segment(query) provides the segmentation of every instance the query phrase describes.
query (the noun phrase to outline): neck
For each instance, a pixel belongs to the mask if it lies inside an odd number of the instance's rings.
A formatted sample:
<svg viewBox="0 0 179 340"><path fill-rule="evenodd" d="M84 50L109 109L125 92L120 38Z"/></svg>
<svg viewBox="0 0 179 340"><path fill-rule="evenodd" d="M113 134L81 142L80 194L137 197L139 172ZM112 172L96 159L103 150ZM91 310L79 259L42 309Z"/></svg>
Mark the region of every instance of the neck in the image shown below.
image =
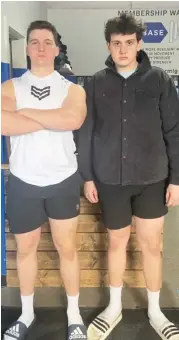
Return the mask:
<svg viewBox="0 0 179 340"><path fill-rule="evenodd" d="M32 74L36 76L42 78L40 77L44 77L49 75L53 73L54 71L54 66L48 67L40 67L32 66L30 71L31 71Z"/></svg>
<svg viewBox="0 0 179 340"><path fill-rule="evenodd" d="M125 66L121 66L116 64L116 70L118 73L123 72L129 72L135 70L137 68L138 64L137 60L134 61L134 62L129 65Z"/></svg>

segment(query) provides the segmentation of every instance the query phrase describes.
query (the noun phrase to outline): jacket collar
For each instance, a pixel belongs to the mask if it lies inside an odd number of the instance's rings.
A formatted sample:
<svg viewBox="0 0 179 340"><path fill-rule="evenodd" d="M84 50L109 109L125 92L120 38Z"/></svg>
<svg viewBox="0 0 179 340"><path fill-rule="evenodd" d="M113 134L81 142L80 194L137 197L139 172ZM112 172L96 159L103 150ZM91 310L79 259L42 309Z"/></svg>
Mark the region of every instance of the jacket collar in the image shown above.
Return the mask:
<svg viewBox="0 0 179 340"><path fill-rule="evenodd" d="M149 69L151 68L151 64L147 54L142 50L141 49L138 53L137 57L138 65L138 72L144 72ZM106 60L105 64L108 68L114 70L112 71L116 72L115 64L111 56L110 54Z"/></svg>

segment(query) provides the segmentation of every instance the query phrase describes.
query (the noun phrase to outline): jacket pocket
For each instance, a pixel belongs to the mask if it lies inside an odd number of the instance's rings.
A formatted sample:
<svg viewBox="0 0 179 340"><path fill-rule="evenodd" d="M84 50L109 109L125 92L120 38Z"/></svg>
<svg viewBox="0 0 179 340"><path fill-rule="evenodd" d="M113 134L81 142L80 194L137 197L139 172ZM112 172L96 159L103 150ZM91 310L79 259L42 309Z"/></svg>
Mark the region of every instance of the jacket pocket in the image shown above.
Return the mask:
<svg viewBox="0 0 179 340"><path fill-rule="evenodd" d="M159 98L153 92L149 91L136 89L135 94L135 102L134 109L136 113L138 113L140 112L145 115L145 113L153 113L158 109L159 105Z"/></svg>
<svg viewBox="0 0 179 340"><path fill-rule="evenodd" d="M119 92L115 91L105 92L106 91L99 93L98 93L95 99L95 104L97 112L97 117L98 115L99 119L103 120L108 124L112 123L113 122L117 119L119 114L118 112L120 109L120 104L121 106Z"/></svg>

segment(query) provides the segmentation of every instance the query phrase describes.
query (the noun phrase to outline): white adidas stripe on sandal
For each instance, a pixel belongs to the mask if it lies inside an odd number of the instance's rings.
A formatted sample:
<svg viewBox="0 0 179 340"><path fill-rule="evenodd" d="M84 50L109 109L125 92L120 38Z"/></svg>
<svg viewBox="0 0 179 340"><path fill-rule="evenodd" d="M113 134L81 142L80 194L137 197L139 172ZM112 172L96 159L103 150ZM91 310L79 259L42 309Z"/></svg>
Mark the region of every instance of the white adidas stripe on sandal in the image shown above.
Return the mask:
<svg viewBox="0 0 179 340"><path fill-rule="evenodd" d="M149 321L151 325L155 330L161 338L163 340L179 340L179 328L173 323L169 322L169 321L164 323L164 324L160 329L154 325L150 319Z"/></svg>
<svg viewBox="0 0 179 340"><path fill-rule="evenodd" d="M110 324L109 323L106 318L102 315L97 316L92 322L89 326L87 332L88 340L105 340L116 326L121 320L122 318L122 313L112 322L114 323Z"/></svg>

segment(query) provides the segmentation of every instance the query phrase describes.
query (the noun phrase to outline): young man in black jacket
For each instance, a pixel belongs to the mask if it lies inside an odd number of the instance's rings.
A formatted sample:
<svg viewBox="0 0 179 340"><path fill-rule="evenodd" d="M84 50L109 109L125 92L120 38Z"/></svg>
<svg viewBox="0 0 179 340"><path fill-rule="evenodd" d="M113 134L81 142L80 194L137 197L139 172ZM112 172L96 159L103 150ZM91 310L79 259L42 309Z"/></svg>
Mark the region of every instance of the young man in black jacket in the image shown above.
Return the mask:
<svg viewBox="0 0 179 340"><path fill-rule="evenodd" d="M105 37L110 54L106 62L107 67L93 76L87 91L87 117L81 129L78 141L79 145L79 164L82 175L85 181L85 196L92 204L100 201L103 218L109 237L108 262L110 293L110 301L108 307L89 325L88 334L88 340L104 340L122 318L122 310L121 297L126 261L126 249L130 234L132 215L136 218L136 234L142 251L144 271L148 297L148 316L152 326L162 339L179 340L179 329L166 318L159 307L159 299L162 277L161 269L162 265L161 256L161 235L168 206L175 206L179 204L179 102L174 84L168 75L160 68L152 67L146 53L141 50L141 42L145 29L144 25L133 17L123 14L122 16L109 20L105 27Z"/></svg>

